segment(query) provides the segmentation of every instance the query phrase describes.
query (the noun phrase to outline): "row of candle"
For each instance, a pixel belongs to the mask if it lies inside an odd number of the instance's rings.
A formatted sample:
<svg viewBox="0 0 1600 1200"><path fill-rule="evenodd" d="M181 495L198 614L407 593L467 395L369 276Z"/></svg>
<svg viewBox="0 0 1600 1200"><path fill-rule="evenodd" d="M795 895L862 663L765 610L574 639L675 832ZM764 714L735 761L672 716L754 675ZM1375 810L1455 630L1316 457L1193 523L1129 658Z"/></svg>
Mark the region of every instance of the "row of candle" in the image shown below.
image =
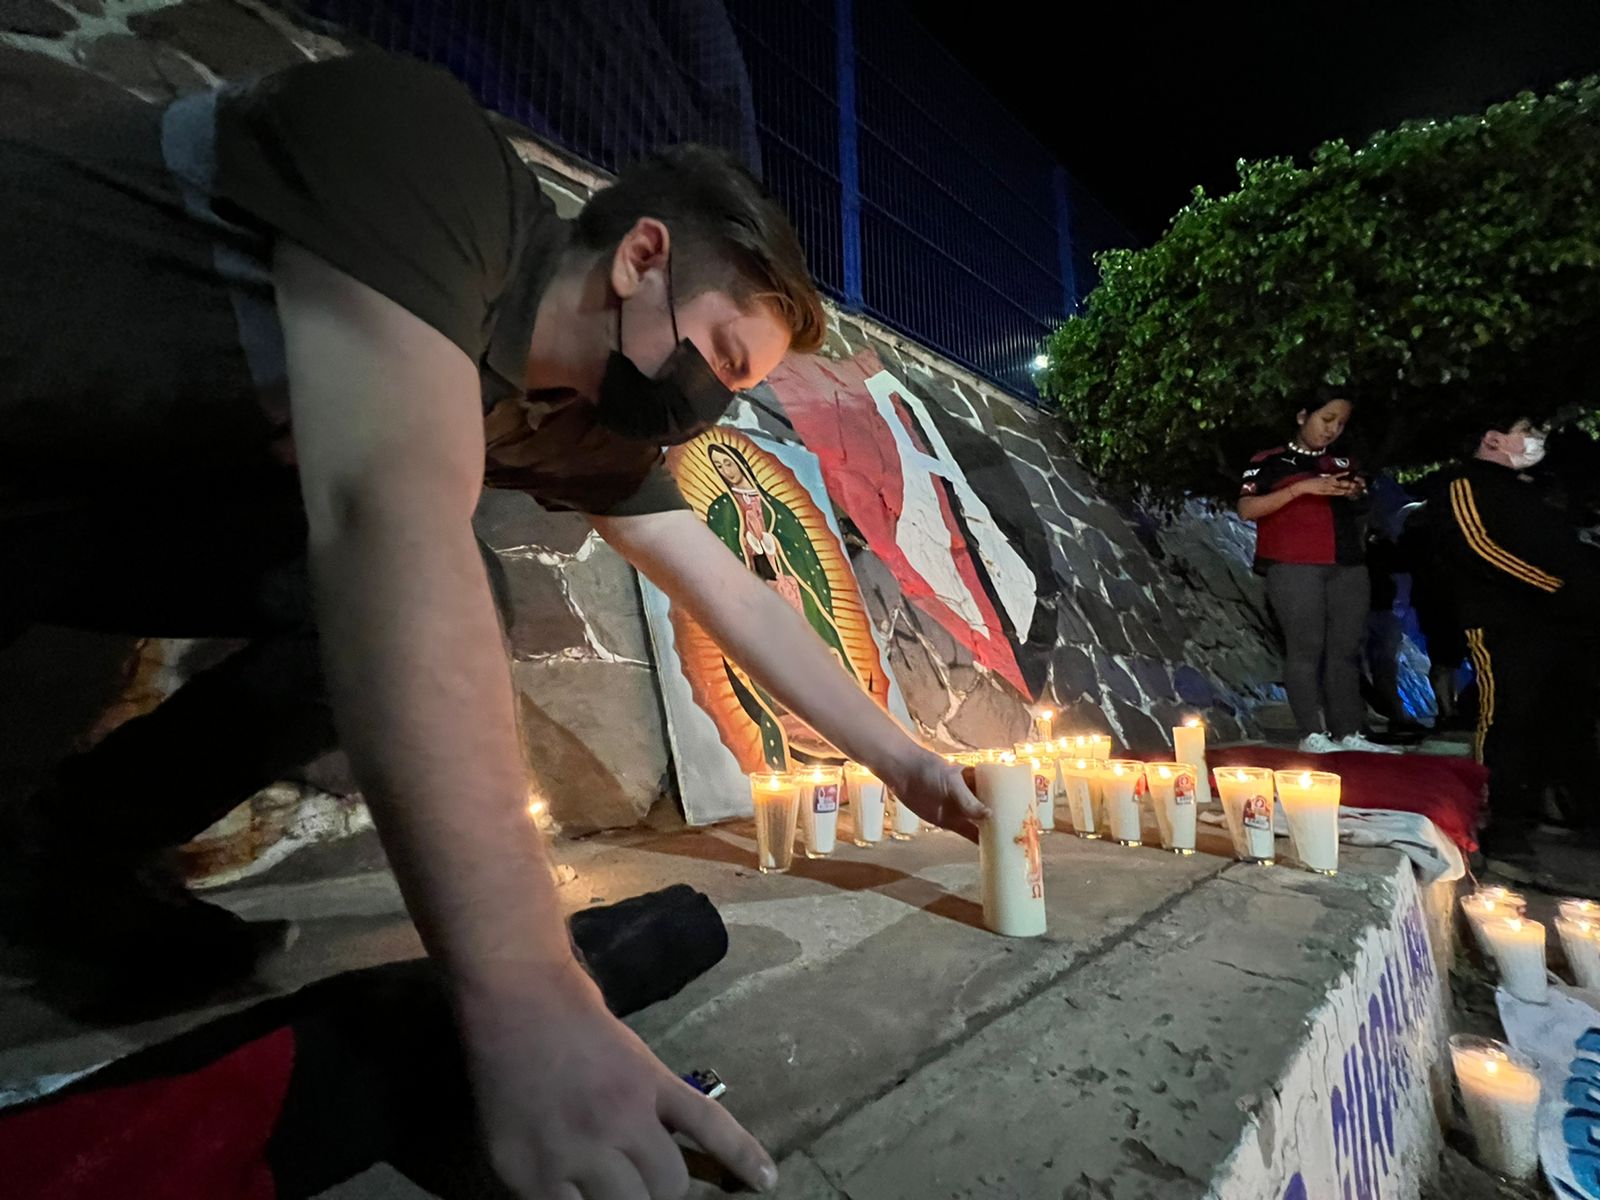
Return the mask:
<svg viewBox="0 0 1600 1200"><path fill-rule="evenodd" d="M1072 831L1085 838L1108 836L1121 844L1135 847L1142 843L1140 798L1148 795L1164 849L1191 855L1195 850L1197 805L1209 797L1205 765L1185 761L1157 762L1075 755L1076 743L1090 741L1096 750L1109 750L1109 740L1099 736L1046 743L1019 743L1010 752L991 750L949 755L950 761L967 767L983 762L1019 761L1033 768L1041 833L1056 828L1063 805ZM1243 861L1269 865L1274 864L1273 797L1282 803L1298 859L1311 871L1333 875L1337 870L1340 776L1331 773L1300 770L1278 771L1253 767L1228 767L1218 772L1216 782L1236 856Z"/></svg>
<svg viewBox="0 0 1600 1200"><path fill-rule="evenodd" d="M1460 901L1481 952L1495 961L1506 990L1516 997L1531 1003L1546 1003L1548 996L1545 925L1526 917L1526 900L1519 894L1502 887L1481 888ZM1559 902L1555 924L1567 962L1578 987L1600 991L1600 905L1591 900L1567 899Z"/></svg>
<svg viewBox="0 0 1600 1200"><path fill-rule="evenodd" d="M1493 1039L1458 1034L1450 1039L1454 1070L1482 1163L1491 1170L1519 1181L1531 1178L1538 1168L1537 1117L1541 1087L1534 1060ZM1525 897L1505 887L1481 887L1460 901L1481 952L1494 959L1508 993L1530 1003L1548 1002L1545 927L1527 918ZM1555 923L1572 976L1579 987L1600 991L1600 903L1584 899L1559 900Z"/></svg>
<svg viewBox="0 0 1600 1200"><path fill-rule="evenodd" d="M800 834L807 857L818 858L832 854L838 843L838 819L841 801L847 801L853 813L856 845L871 847L887 837L896 840L909 839L922 827L919 817L887 792L884 784L866 767L850 761L843 768L817 765L794 772L758 772L749 777L757 834L758 868L763 873L788 871L792 864L796 833Z"/></svg>

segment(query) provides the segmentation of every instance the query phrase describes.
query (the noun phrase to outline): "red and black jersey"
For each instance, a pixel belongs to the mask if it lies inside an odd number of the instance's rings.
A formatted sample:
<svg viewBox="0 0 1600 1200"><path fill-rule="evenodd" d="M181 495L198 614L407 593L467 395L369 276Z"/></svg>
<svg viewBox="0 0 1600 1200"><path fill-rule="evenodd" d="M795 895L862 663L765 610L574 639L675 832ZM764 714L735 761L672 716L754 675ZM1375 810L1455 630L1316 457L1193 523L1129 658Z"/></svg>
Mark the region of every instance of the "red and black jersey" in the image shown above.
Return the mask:
<svg viewBox="0 0 1600 1200"><path fill-rule="evenodd" d="M1261 571L1274 564L1333 565L1361 565L1364 561L1364 541L1361 527L1364 504L1349 497L1301 496L1257 522L1256 570ZM1242 478L1240 497L1266 495L1304 479L1319 476L1343 476L1360 472L1353 459L1328 453L1308 454L1283 446L1254 455Z"/></svg>

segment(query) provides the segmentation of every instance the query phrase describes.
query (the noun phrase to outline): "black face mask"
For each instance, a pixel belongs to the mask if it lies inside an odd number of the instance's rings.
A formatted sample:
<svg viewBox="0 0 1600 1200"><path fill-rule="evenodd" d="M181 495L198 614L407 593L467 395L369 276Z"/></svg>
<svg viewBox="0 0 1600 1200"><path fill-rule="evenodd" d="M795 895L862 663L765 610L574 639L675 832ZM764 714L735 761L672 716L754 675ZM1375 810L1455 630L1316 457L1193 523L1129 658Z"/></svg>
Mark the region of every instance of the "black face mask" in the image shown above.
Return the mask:
<svg viewBox="0 0 1600 1200"><path fill-rule="evenodd" d="M599 424L627 438L665 446L688 442L717 421L732 403L735 394L726 387L692 341L678 336L669 259L667 270L667 292L675 346L654 378L646 375L622 351L622 309L626 301L619 303L617 319L617 348L609 354L595 413Z"/></svg>

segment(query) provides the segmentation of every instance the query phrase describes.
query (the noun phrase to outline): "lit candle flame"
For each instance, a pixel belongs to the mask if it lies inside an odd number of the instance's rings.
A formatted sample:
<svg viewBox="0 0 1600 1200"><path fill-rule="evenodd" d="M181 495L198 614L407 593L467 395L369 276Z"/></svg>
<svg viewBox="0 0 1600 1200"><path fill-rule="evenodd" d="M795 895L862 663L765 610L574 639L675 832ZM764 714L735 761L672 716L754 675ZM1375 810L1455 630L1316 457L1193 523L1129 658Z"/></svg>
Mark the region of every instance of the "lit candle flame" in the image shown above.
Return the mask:
<svg viewBox="0 0 1600 1200"><path fill-rule="evenodd" d="M1055 713L1052 708L1045 708L1039 711L1039 716L1047 720L1053 719Z"/></svg>
<svg viewBox="0 0 1600 1200"><path fill-rule="evenodd" d="M1500 1064L1493 1058L1487 1058L1484 1063L1484 1069L1487 1074L1493 1074L1497 1072Z"/></svg>
<svg viewBox="0 0 1600 1200"><path fill-rule="evenodd" d="M1312 785L1311 773L1305 771L1300 778L1299 783L1301 787L1309 789Z"/></svg>
<svg viewBox="0 0 1600 1200"><path fill-rule="evenodd" d="M1198 727L1201 723L1200 718L1192 716L1183 721L1184 726L1188 728L1193 728Z"/></svg>
<svg viewBox="0 0 1600 1200"><path fill-rule="evenodd" d="M1248 774L1242 769L1238 769L1236 773L1236 780L1241 783L1246 783L1250 780Z"/></svg>
<svg viewBox="0 0 1600 1200"><path fill-rule="evenodd" d="M1509 929L1515 932L1521 930L1524 921L1519 917L1510 917L1505 919Z"/></svg>
<svg viewBox="0 0 1600 1200"><path fill-rule="evenodd" d="M1171 777L1171 773L1168 767L1163 766L1158 769L1160 777L1163 779L1167 779Z"/></svg>
<svg viewBox="0 0 1600 1200"><path fill-rule="evenodd" d="M1113 773L1118 776L1125 774L1125 768L1119 763L1113 767Z"/></svg>

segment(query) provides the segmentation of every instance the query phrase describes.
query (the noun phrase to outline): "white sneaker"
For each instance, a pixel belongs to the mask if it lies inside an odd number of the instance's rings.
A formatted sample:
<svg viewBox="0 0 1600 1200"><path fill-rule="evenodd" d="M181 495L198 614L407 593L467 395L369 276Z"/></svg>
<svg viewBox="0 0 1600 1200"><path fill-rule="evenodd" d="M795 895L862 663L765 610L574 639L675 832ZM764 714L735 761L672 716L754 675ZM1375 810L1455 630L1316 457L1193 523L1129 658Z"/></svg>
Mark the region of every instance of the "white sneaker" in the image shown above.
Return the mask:
<svg viewBox="0 0 1600 1200"><path fill-rule="evenodd" d="M1314 733L1304 738L1299 744L1299 750L1306 753L1323 754L1336 752L1344 748L1327 733Z"/></svg>
<svg viewBox="0 0 1600 1200"><path fill-rule="evenodd" d="M1401 747L1389 746L1375 743L1365 738L1360 733L1353 733L1340 740L1338 744L1345 750L1369 753L1392 754L1403 754Z"/></svg>

